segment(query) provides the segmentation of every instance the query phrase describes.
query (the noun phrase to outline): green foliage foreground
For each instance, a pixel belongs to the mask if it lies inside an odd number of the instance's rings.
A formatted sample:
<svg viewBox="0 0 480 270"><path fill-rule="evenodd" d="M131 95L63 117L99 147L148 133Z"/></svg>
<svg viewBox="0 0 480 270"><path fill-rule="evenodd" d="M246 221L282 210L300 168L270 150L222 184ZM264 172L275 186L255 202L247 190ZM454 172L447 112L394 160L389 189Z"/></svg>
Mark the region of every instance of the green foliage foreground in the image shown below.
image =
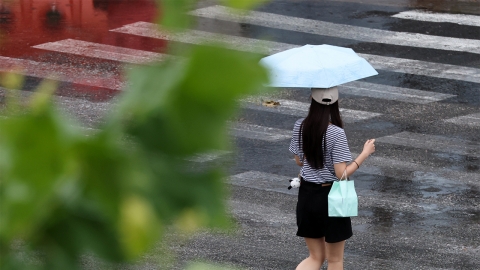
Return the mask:
<svg viewBox="0 0 480 270"><path fill-rule="evenodd" d="M192 48L183 58L131 69L129 73L129 87L121 96L118 105L98 131L87 132L70 119L62 116L52 103L50 96L55 86L50 82L44 82L25 108L18 113L18 103L8 101L4 113L8 116L0 119L0 269L80 269L79 258L86 252L107 261L124 262L137 259L159 240L166 226L178 224L188 230L204 227L227 227L229 222L225 212L225 196L222 170L215 168L200 172L192 172L187 169L186 158L199 153L228 147L228 121L235 112L236 100L245 95L258 91L267 80L267 74L258 64L259 56L227 50L219 46L208 45ZM186 18L182 11L196 1L163 1L165 13L172 10L167 26L185 26ZM17 242L40 258L31 264L28 256L19 255L14 247ZM257 1L244 1L248 7ZM4 80L3 84L7 87L10 80ZM243 2L231 0L234 5ZM200 264L195 269L205 269Z"/></svg>

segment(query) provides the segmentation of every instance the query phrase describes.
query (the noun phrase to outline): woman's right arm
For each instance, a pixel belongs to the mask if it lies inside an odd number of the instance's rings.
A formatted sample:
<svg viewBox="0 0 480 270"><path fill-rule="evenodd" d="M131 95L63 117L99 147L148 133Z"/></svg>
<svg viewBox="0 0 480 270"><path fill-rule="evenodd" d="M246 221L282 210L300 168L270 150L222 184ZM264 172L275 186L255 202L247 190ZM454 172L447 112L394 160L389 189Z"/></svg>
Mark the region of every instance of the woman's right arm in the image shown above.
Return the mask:
<svg viewBox="0 0 480 270"><path fill-rule="evenodd" d="M375 144L374 146L375 139L369 139L371 140L367 140L364 146L362 153L356 158L355 158L353 162L348 165L344 162L335 164L334 165L335 174L339 180L342 176L345 170L347 171L347 177L353 174L367 158L369 156L373 153L375 152Z"/></svg>

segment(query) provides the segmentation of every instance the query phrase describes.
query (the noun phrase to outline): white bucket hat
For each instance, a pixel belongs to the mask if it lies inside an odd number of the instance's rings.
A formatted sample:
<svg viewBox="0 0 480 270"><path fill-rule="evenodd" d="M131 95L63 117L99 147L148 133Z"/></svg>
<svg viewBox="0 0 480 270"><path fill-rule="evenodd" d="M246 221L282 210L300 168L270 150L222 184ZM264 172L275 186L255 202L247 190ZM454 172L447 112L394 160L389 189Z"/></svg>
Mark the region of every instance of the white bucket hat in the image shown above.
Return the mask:
<svg viewBox="0 0 480 270"><path fill-rule="evenodd" d="M335 87L327 88L311 88L312 94L312 98L317 102L324 105L329 105L335 103L338 99L338 89L335 85Z"/></svg>

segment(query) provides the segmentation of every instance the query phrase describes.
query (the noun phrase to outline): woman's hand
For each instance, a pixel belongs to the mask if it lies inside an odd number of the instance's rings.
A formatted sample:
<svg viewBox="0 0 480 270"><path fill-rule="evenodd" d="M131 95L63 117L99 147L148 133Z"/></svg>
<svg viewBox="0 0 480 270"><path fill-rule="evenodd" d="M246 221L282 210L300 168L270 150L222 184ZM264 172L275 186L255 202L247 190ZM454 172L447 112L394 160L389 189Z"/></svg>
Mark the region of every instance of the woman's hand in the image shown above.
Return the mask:
<svg viewBox="0 0 480 270"><path fill-rule="evenodd" d="M374 153L375 151L375 139L368 139L365 144L362 152L368 155L370 155Z"/></svg>

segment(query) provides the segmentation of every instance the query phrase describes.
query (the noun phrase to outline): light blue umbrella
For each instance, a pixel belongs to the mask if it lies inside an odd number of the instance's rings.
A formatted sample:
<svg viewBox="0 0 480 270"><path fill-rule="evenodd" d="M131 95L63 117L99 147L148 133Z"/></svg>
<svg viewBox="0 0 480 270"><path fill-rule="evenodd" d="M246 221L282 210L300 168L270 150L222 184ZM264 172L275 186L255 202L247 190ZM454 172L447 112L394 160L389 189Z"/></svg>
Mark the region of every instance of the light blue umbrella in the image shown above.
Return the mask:
<svg viewBox="0 0 480 270"><path fill-rule="evenodd" d="M270 82L269 86L276 87L326 88L328 88L378 74L374 68L363 58L359 57L352 49L342 47L327 45L306 45L301 47L287 50L261 59L260 63L270 71Z"/></svg>

